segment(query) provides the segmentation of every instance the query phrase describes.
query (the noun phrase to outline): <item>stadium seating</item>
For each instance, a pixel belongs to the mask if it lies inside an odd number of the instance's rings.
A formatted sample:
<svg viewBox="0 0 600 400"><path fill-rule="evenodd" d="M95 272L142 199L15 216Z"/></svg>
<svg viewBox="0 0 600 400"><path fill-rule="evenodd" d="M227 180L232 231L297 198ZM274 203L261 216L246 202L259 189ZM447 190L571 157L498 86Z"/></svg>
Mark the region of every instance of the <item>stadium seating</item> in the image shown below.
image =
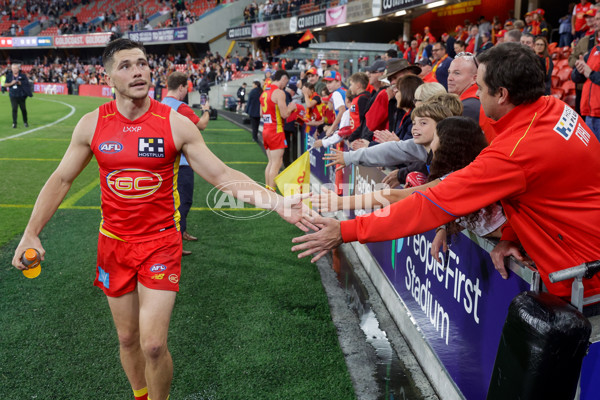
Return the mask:
<svg viewBox="0 0 600 400"><path fill-rule="evenodd" d="M570 80L572 70L573 69L567 66L560 69L557 76L558 76L561 82L566 82L564 81Z"/></svg>
<svg viewBox="0 0 600 400"><path fill-rule="evenodd" d="M574 94L566 96L565 97L563 100L564 102L570 106L570 107L575 108L576 99L576 95Z"/></svg>
<svg viewBox="0 0 600 400"><path fill-rule="evenodd" d="M568 60L566 59L561 59L557 61L556 61L554 65L554 68L560 70L564 67L568 67Z"/></svg>
<svg viewBox="0 0 600 400"><path fill-rule="evenodd" d="M561 88L554 88L554 86L551 90L551 95L559 99L563 99L564 95L564 90Z"/></svg>
<svg viewBox="0 0 600 400"><path fill-rule="evenodd" d="M144 19L160 12L171 12L170 2L162 2L158 0L143 0L139 1L129 0L99 0L97 1L91 1L86 4L77 6L69 11L61 14L61 18L66 17L75 17L79 23L88 23L96 18L103 17L105 13L111 14L113 10L117 16L116 23L122 31L127 31L131 25L136 29L140 29L139 24L143 21L128 20L126 16L127 9L135 16L136 10L144 9ZM215 7L217 2L213 0L198 0L186 2L187 8L193 15L199 16ZM0 17L0 34L9 31L13 22L22 27L30 22L25 18L18 20L8 20L7 15ZM38 35L49 36L53 36L59 34L56 25L42 30ZM35 15L34 20L42 21L47 20L46 16L40 15ZM225 0L220 3L228 3L234 0Z"/></svg>
<svg viewBox="0 0 600 400"><path fill-rule="evenodd" d="M561 84L560 88L564 90L566 96L567 95L575 94L575 83L570 79L568 79Z"/></svg>

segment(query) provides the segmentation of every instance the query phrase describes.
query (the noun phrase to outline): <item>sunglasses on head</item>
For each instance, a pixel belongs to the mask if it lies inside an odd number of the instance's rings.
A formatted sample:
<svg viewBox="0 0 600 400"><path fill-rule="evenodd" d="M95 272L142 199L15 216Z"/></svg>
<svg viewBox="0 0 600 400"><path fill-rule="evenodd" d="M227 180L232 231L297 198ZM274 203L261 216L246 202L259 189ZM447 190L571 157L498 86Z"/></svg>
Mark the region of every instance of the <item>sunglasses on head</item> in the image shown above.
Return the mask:
<svg viewBox="0 0 600 400"><path fill-rule="evenodd" d="M471 57L473 60L475 64L476 68L478 68L478 63L475 55L469 52L461 52L457 54L455 58L464 57Z"/></svg>

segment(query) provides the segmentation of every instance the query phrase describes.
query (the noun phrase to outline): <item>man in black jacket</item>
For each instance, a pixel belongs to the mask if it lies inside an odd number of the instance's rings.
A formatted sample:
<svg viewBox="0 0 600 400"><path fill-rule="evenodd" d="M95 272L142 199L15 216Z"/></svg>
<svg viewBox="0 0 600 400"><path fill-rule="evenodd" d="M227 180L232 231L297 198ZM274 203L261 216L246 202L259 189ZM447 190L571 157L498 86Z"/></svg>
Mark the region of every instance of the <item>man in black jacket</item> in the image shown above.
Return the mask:
<svg viewBox="0 0 600 400"><path fill-rule="evenodd" d="M255 142L259 143L258 135L260 123L260 96L262 92L262 84L258 81L253 81L253 87L249 94L247 105L245 110L249 117L250 117L252 130L252 137Z"/></svg>
<svg viewBox="0 0 600 400"><path fill-rule="evenodd" d="M4 86L8 88L12 107L12 117L13 121L12 128L16 128L17 124L17 119L18 107L22 108L21 109L24 125L24 126L28 128L28 122L26 104L26 97L32 97L32 90L28 78L20 69L21 65L17 63L11 63L11 71L8 71L6 75L6 80Z"/></svg>

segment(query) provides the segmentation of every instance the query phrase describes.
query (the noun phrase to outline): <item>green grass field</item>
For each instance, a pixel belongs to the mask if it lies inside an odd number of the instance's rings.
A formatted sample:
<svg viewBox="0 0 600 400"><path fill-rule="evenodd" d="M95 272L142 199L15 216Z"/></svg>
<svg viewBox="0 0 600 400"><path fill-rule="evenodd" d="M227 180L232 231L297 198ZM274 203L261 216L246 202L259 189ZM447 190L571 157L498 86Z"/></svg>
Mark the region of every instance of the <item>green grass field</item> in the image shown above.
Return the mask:
<svg viewBox="0 0 600 400"><path fill-rule="evenodd" d="M354 394L318 272L308 261L299 261L290 251L291 239L301 232L272 213L260 219L244 221L223 218L206 209L205 197L211 186L196 176L194 207L188 217L188 232L201 237L198 242L183 244L194 254L183 259L181 286L171 323L169 344L175 363L171 400L223 399L354 399ZM23 128L19 113L19 129L11 129L10 105L8 95L0 96L0 188L0 398L20 400L133 399L132 394L119 362L117 339L104 294L92 285L95 274L96 245L100 218L97 163L93 160L74 183L63 204L41 234L41 240L47 252L40 277L30 281L11 266L11 259L39 191L58 163L68 144L72 130L81 116L103 103L105 99L38 95L27 101L30 127ZM250 133L220 119L210 123L204 137L212 151L235 168L262 182L266 158L252 141ZM56 101L67 103L75 108L74 115L57 124L14 139L1 139L51 123L69 114L72 108Z"/></svg>

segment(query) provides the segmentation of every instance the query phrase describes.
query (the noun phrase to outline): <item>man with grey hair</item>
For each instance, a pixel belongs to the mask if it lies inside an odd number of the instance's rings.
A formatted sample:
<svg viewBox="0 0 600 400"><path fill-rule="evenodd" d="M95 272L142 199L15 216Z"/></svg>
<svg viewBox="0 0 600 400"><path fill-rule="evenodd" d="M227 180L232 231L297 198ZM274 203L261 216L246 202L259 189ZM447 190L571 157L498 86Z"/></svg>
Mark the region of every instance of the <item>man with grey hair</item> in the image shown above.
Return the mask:
<svg viewBox="0 0 600 400"><path fill-rule="evenodd" d="M513 29L506 32L504 38L504 42L511 42L520 43L521 36L522 34L520 30L518 29Z"/></svg>

